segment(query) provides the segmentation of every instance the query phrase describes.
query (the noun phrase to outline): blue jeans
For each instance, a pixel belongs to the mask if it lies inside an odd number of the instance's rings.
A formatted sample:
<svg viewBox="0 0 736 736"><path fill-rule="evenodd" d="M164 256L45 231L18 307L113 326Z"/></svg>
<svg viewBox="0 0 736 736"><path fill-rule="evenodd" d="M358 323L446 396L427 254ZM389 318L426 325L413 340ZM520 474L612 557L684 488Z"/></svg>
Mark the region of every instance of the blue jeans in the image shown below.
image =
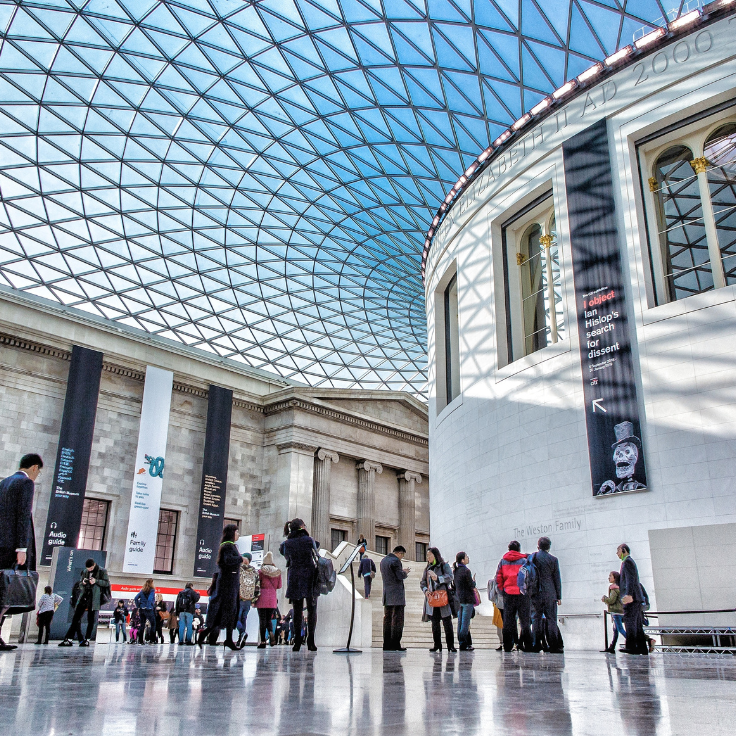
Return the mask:
<svg viewBox="0 0 736 736"><path fill-rule="evenodd" d="M191 613L183 612L179 614L179 643L183 642L192 643L192 630L193 614ZM184 636L186 631L186 637Z"/></svg>
<svg viewBox="0 0 736 736"><path fill-rule="evenodd" d="M620 633L626 639L626 634L623 623L623 614L611 614L612 619L613 623L613 638L611 643L608 647L612 650L615 650L615 647Z"/></svg>
<svg viewBox="0 0 736 736"><path fill-rule="evenodd" d="M116 642L118 642L120 633L122 632L123 642L127 642L127 634L125 621L115 621L116 635Z"/></svg>
<svg viewBox="0 0 736 736"><path fill-rule="evenodd" d="M458 640L461 648L466 648L469 644L469 631L472 614L474 608L474 604L460 604L458 612Z"/></svg>
<svg viewBox="0 0 736 736"><path fill-rule="evenodd" d="M246 621L249 611L251 607L252 603L251 601L242 601L241 599L240 603L238 617L236 625L238 632L242 634L246 631Z"/></svg>

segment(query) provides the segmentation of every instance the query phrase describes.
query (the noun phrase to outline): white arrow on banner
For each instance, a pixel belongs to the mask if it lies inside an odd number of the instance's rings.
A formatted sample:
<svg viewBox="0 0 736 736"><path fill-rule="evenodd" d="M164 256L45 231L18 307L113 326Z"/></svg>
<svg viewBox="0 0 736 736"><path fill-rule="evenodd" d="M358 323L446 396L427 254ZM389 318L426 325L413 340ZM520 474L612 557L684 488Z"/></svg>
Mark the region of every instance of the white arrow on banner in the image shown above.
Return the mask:
<svg viewBox="0 0 736 736"><path fill-rule="evenodd" d="M607 411L600 402L603 400L601 399L594 399L592 402L593 412L595 412L597 408L598 409L603 412L606 413Z"/></svg>

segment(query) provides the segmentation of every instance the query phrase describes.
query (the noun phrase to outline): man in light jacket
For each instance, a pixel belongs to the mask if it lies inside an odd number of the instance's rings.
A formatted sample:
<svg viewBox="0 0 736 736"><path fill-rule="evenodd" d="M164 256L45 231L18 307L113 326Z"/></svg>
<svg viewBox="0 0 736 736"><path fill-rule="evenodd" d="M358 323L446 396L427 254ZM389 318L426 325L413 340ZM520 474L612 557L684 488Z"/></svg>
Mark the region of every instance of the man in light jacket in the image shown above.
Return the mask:
<svg viewBox="0 0 736 736"><path fill-rule="evenodd" d="M384 608L383 631L383 651L407 651L401 645L404 623L404 611L406 602L404 582L412 568L403 568L401 562L407 551L403 546L399 545L379 563L383 582L383 592L382 601Z"/></svg>
<svg viewBox="0 0 736 736"><path fill-rule="evenodd" d="M32 510L35 488L34 484L43 467L43 461L38 454L26 454L20 461L19 470L12 475L0 481L0 569L9 569L17 565L31 571L36 570L36 552ZM9 608L0 597L0 627ZM0 652L16 649L16 645L8 645L0 637Z"/></svg>

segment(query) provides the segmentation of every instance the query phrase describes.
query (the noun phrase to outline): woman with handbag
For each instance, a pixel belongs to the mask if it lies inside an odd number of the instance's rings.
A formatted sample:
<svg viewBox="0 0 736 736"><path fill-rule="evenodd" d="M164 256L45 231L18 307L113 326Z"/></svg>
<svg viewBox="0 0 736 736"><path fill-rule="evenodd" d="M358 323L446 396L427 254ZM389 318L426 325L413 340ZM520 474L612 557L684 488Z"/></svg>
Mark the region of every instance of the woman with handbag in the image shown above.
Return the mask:
<svg viewBox="0 0 736 736"><path fill-rule="evenodd" d="M155 640L159 643L164 644L164 638L163 631L164 625L168 623L169 615L167 605L161 594L156 594L155 598L156 602L155 607L155 613L156 629Z"/></svg>
<svg viewBox="0 0 736 736"><path fill-rule="evenodd" d="M233 640L233 631L235 630L239 607L240 576L239 572L243 559L236 545L239 535L239 530L235 524L229 524L224 527L217 559L217 576L213 583L215 588L210 598L207 612L206 627L199 630L197 637L197 644L201 648L205 640L211 633L222 628L226 628L226 636L224 646L237 652L239 648Z"/></svg>
<svg viewBox="0 0 736 736"><path fill-rule="evenodd" d="M285 539L280 546L280 553L286 558L288 572L285 598L290 601L293 607L294 644L292 650L296 652L300 651L303 640L303 613L305 600L308 615L307 642L309 651L316 651L315 634L317 619L317 602L319 595L317 587L317 557L315 540L309 535L304 521L298 517L286 523L284 529Z"/></svg>
<svg viewBox="0 0 736 736"><path fill-rule="evenodd" d="M475 606L480 605L480 599L477 592L475 578L468 569L469 557L465 552L458 552L453 566L454 574L454 583L457 601L459 607L458 616L458 638L460 651L472 651L473 647L470 632L470 622L473 615Z"/></svg>
<svg viewBox="0 0 736 736"><path fill-rule="evenodd" d="M453 581L453 574L451 568L443 559L437 547L432 547L427 550L427 566L424 571L420 584L421 588L425 595L423 621L431 621L434 645L430 652L442 651L442 643L440 627L440 620L444 629L448 652L456 652L452 619L452 612L449 602L449 588Z"/></svg>

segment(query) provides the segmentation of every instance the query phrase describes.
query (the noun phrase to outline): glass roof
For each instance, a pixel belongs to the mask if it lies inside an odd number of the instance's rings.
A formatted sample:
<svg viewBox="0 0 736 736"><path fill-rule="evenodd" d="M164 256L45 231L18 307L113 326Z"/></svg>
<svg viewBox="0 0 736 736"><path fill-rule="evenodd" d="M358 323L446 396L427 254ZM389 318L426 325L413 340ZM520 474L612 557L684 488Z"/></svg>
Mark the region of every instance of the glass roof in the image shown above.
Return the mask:
<svg viewBox="0 0 736 736"><path fill-rule="evenodd" d="M0 283L312 385L407 390L422 396L426 382L426 325L420 263L425 232L445 194L484 148L537 101L666 16L658 0L263 0L55 0L0 2L0 195Z"/></svg>

